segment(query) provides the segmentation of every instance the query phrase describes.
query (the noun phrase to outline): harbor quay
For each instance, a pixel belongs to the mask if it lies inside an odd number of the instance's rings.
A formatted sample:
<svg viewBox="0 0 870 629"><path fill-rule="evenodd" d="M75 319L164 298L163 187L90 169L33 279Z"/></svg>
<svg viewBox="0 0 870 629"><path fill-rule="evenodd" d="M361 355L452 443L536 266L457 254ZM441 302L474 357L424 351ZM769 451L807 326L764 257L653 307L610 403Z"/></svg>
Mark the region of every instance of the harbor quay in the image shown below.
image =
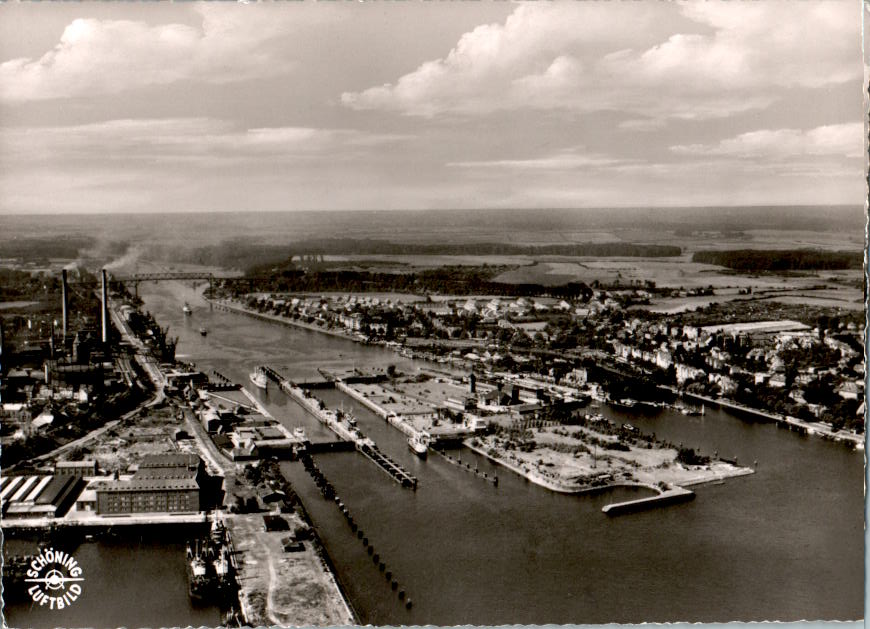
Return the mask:
<svg viewBox="0 0 870 629"><path fill-rule="evenodd" d="M355 624L357 620L332 571L326 568L322 550L310 526L297 513L266 516L255 514L232 514L225 520L235 542L234 559L238 565L239 599L242 614L248 626L342 626Z"/></svg>
<svg viewBox="0 0 870 629"><path fill-rule="evenodd" d="M713 398L696 394L685 394L686 398L695 400L729 409L737 413L772 421L790 430L809 435L816 435L824 439L846 443L859 450L865 448L865 435L832 430L830 426L820 422L811 422L798 418L786 415L772 413L738 404L721 398Z"/></svg>

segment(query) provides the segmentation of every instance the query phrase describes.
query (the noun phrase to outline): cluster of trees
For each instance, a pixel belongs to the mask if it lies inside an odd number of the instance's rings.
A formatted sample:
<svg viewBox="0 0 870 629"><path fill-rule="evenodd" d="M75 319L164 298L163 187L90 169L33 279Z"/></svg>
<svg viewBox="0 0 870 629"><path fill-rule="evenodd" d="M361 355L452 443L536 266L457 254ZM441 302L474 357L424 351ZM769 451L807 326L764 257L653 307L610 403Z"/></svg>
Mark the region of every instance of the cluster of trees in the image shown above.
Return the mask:
<svg viewBox="0 0 870 629"><path fill-rule="evenodd" d="M276 292L319 292L332 291L355 292L398 292L424 294L428 293L466 295L494 295L514 297L526 297L547 296L559 298L589 300L594 292L585 284L580 282L573 282L559 286L546 286L539 284L516 284L492 281L494 277L509 268L500 266L448 266L411 273L396 273L350 270L319 270L307 272L292 268L273 268L255 267L248 271L247 281L234 282L229 290L244 291L254 290Z"/></svg>
<svg viewBox="0 0 870 629"><path fill-rule="evenodd" d="M861 252L841 251L827 251L807 249L791 250L745 250L709 251L699 251L693 254L693 262L723 266L734 270L751 272L770 271L861 269L863 261Z"/></svg>
<svg viewBox="0 0 870 629"><path fill-rule="evenodd" d="M679 447L676 459L679 462L686 465L707 465L710 461L710 457L699 455L701 454L696 453L694 449L686 447Z"/></svg>

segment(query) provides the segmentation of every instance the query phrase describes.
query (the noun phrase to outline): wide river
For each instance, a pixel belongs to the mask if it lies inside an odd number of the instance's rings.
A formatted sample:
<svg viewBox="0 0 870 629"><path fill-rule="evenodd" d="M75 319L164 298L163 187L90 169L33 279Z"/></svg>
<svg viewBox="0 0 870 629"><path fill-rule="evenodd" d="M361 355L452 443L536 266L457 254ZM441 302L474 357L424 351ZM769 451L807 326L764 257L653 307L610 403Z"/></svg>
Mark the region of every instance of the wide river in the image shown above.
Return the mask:
<svg viewBox="0 0 870 629"><path fill-rule="evenodd" d="M863 617L864 574L863 501L863 455L844 446L778 429L774 424L746 422L726 412L708 409L704 417L686 417L670 411L625 415L606 408L601 412L663 438L758 465L756 474L698 488L693 502L609 519L600 508L618 496L577 497L557 494L539 487L463 449L461 457L500 477L497 487L434 455L423 461L414 457L400 433L338 391L319 392L329 404L353 409L364 431L388 454L421 480L417 492L403 489L356 451L316 455L318 464L414 604L410 611L401 603L333 503L323 499L298 462L282 466L310 513L362 624L501 624L828 619L853 620ZM180 339L178 354L206 371L215 369L238 382L248 384L248 374L257 363L268 363L292 378L316 375L316 367L396 364L401 371L413 372L419 365L383 349L209 309L193 289L175 284L143 285L139 288L149 310ZM256 392L273 415L290 427L304 426L313 439L331 435L280 391ZM186 319L180 308L186 299L195 311ZM199 326L207 327L208 337L198 334ZM133 616L127 626L142 624Z"/></svg>

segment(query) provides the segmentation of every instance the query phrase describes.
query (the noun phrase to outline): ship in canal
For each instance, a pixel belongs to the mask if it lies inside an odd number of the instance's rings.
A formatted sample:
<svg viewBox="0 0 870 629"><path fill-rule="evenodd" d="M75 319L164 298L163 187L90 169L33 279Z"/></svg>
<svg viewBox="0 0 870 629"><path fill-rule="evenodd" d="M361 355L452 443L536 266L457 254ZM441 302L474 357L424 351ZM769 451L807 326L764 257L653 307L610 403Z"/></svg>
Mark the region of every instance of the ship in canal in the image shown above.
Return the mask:
<svg viewBox="0 0 870 629"><path fill-rule="evenodd" d="M191 599L198 602L207 603L214 601L220 602L233 593L236 584L228 534L223 524L216 519L208 536L197 540L187 546L187 568L189 584L189 594Z"/></svg>
<svg viewBox="0 0 870 629"><path fill-rule="evenodd" d="M206 558L208 553L200 546L200 542L196 541L192 547L189 543L187 549L187 566L189 593L191 599L198 602L206 602L210 599L214 584L214 579L209 574L209 565Z"/></svg>
<svg viewBox="0 0 870 629"><path fill-rule="evenodd" d="M263 390L267 390L268 386L268 377L265 371L262 367L257 367L249 376L252 383L257 387Z"/></svg>
<svg viewBox="0 0 870 629"><path fill-rule="evenodd" d="M428 434L424 432L416 434L408 439L409 448L418 456L425 459L427 456L430 443L430 439Z"/></svg>

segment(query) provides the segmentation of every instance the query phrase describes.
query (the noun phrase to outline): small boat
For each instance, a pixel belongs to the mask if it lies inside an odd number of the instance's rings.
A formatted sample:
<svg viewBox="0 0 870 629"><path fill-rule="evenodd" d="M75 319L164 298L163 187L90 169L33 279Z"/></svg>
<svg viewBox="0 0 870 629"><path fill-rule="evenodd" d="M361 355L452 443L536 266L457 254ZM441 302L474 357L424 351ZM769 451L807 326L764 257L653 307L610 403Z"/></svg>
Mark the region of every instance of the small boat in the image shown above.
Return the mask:
<svg viewBox="0 0 870 629"><path fill-rule="evenodd" d="M296 427L293 431L294 437L302 441L307 441L307 436L304 428L300 427Z"/></svg>
<svg viewBox="0 0 870 629"><path fill-rule="evenodd" d="M690 416L701 416L705 413L700 409L688 407L683 407L679 409L683 415Z"/></svg>
<svg viewBox="0 0 870 629"><path fill-rule="evenodd" d="M615 406L625 408L632 408L637 405L637 401L633 399L629 398L624 398L611 403Z"/></svg>
<svg viewBox="0 0 870 629"><path fill-rule="evenodd" d="M409 448L418 456L425 459L427 457L430 439L428 434L424 432L425 433L420 433L408 439Z"/></svg>
<svg viewBox="0 0 870 629"><path fill-rule="evenodd" d="M268 386L268 378L265 372L261 367L257 367L254 372L250 373L250 379L252 383L260 389L267 390Z"/></svg>
<svg viewBox="0 0 870 629"><path fill-rule="evenodd" d="M184 315L188 316L192 314L192 310L187 302L186 301L182 309Z"/></svg>
<svg viewBox="0 0 870 629"><path fill-rule="evenodd" d="M202 336L206 336L208 333L207 329L203 327L201 327L199 328L199 332Z"/></svg>

